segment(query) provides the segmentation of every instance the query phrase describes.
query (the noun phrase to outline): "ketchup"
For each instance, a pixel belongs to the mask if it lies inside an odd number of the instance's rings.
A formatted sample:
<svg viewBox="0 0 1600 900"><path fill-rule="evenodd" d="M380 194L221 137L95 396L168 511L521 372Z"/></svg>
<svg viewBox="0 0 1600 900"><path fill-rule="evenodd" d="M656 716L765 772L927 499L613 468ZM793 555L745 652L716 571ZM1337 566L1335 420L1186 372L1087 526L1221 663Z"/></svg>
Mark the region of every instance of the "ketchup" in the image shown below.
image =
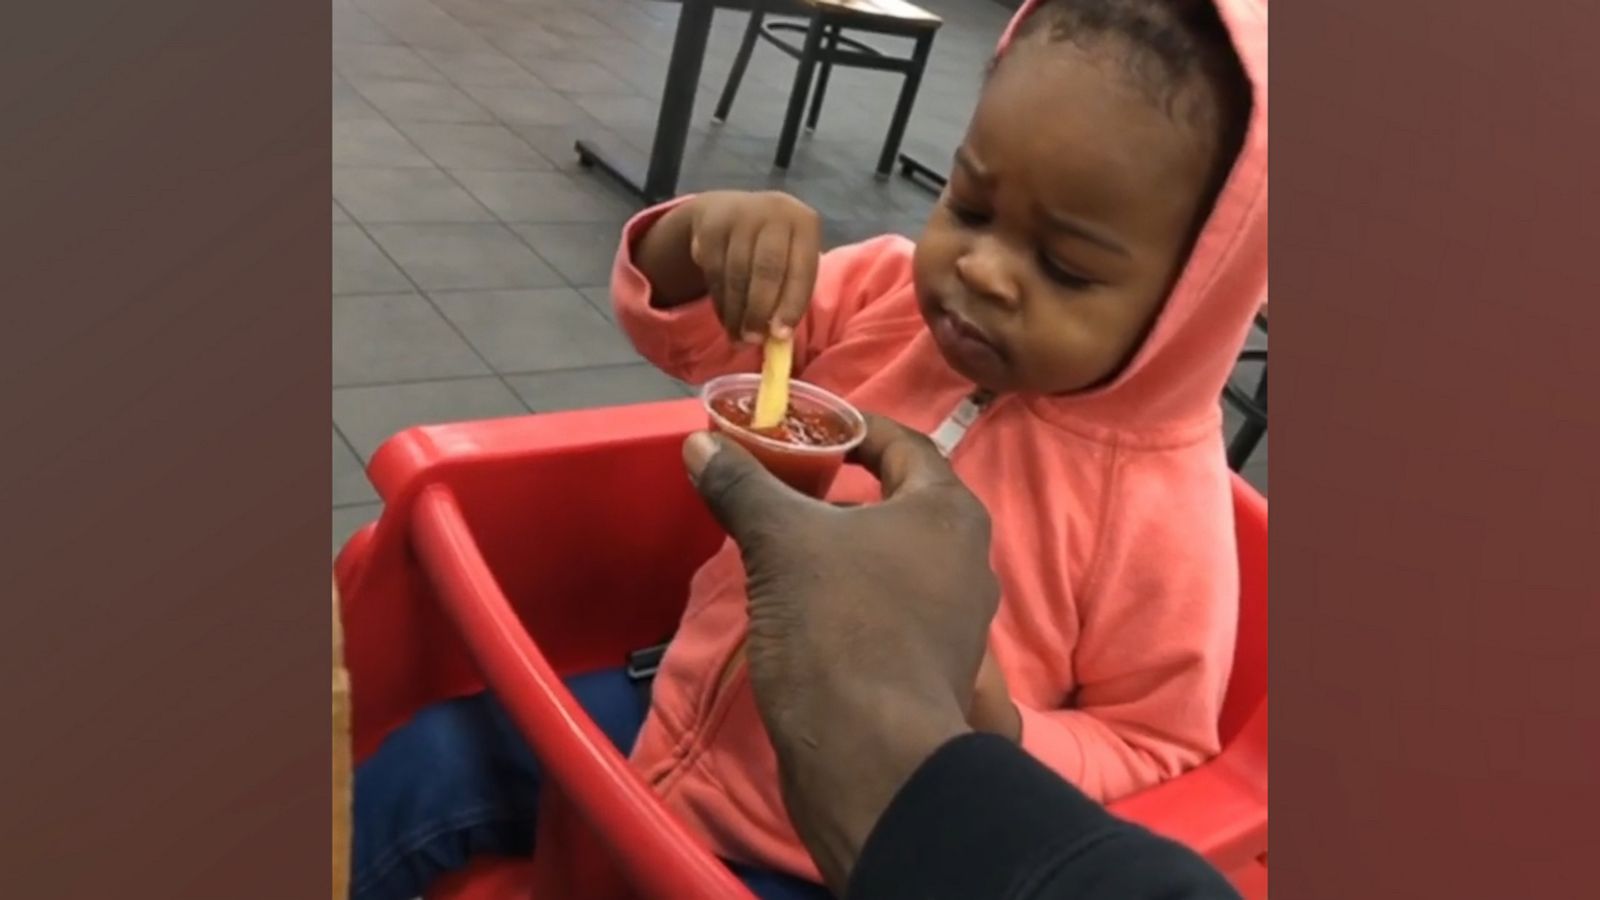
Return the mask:
<svg viewBox="0 0 1600 900"><path fill-rule="evenodd" d="M751 393L737 396L726 395L715 398L711 403L713 410L727 421L773 440L801 446L822 448L847 444L854 438L853 430L841 415L830 410L820 409L801 409L791 404L779 425L770 428L758 429L749 427L754 415L755 396Z"/></svg>
<svg viewBox="0 0 1600 900"><path fill-rule="evenodd" d="M859 426L841 413L794 396L782 422L773 428L750 429L755 403L755 390L735 390L709 398L713 426L738 442L780 480L801 492L820 499L824 498L842 466L849 447L859 439Z"/></svg>

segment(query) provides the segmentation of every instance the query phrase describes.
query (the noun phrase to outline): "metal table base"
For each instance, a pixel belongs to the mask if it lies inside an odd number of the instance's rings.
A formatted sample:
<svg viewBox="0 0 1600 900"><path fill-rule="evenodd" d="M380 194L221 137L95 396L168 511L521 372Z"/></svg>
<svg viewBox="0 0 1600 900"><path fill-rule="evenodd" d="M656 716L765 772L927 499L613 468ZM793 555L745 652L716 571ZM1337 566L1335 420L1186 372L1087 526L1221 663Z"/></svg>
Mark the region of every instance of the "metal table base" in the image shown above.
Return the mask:
<svg viewBox="0 0 1600 900"><path fill-rule="evenodd" d="M599 170L617 181L647 204L659 203L675 196L694 108L695 97L710 33L715 6L714 0L682 0L647 170L642 179L605 155L601 149L586 140L574 144L581 165Z"/></svg>

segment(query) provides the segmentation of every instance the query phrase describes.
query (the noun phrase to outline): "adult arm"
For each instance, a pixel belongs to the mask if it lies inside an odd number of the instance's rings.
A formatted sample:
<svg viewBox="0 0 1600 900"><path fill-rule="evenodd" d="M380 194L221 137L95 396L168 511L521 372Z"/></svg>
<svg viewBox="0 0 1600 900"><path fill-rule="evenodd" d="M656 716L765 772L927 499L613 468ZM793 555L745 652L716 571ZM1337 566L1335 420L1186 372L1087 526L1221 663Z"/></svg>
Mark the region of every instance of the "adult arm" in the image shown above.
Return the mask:
<svg viewBox="0 0 1600 900"><path fill-rule="evenodd" d="M865 843L848 887L847 900L978 898L989 900L1221 900L1240 896L1218 872L1190 850L1115 817L1009 741L995 735L974 733L952 739L933 753L895 795Z"/></svg>
<svg viewBox="0 0 1600 900"><path fill-rule="evenodd" d="M844 509L801 496L779 483L739 446L700 433L686 442L685 458L698 490L741 548L749 583L751 621L747 654L755 697L777 754L781 783L791 819L829 885L854 900L893 898L988 900L992 898L1202 898L1235 896L1224 881L1191 853L1117 819L1003 736L973 734L966 720L999 590L989 563L989 517L927 438L877 417L869 417L869 434L854 457L884 484L883 502Z"/></svg>

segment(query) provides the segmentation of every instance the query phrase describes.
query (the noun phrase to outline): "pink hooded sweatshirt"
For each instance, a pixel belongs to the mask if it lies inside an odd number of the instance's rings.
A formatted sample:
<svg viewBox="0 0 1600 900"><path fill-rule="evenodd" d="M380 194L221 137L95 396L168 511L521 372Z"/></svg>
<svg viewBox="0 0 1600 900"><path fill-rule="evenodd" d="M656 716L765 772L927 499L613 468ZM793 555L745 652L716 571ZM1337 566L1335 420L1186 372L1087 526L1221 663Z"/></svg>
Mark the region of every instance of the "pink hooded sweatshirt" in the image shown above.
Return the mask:
<svg viewBox="0 0 1600 900"><path fill-rule="evenodd" d="M1124 372L1103 388L1065 397L1003 395L984 409L950 457L958 474L986 505L994 523L992 562L1004 592L989 642L1022 717L1022 746L1092 796L1107 802L1173 777L1220 751L1217 723L1233 653L1238 586L1229 483L1221 434L1219 397L1253 317L1267 293L1267 11L1262 0L1219 0L1218 7L1254 87L1252 117L1239 157L1153 330ZM750 692L742 651L747 624L745 577L737 550L730 542L697 572L680 627L655 682L652 706L631 760L669 806L725 858L818 881L818 872L787 819L772 749ZM886 235L829 252L822 258L812 305L796 333L796 374L867 409L930 434L975 389L944 362L918 311L912 276L913 242ZM618 321L645 358L675 377L697 384L722 373L759 370L759 349L731 346L708 301L655 310L647 281L629 258L632 246L668 206L645 210L627 225L612 279ZM829 499L863 502L879 499L877 483L859 469L846 468ZM1028 2L1001 39L1001 49L1036 2Z"/></svg>

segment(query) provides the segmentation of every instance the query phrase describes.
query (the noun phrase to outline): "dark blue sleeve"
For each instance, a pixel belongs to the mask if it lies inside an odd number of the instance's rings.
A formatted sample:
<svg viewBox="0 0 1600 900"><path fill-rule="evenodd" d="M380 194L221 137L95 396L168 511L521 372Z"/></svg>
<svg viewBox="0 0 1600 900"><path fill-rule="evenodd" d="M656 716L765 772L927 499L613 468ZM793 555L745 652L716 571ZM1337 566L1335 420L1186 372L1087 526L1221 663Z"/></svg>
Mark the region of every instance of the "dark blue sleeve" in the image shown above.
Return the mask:
<svg viewBox="0 0 1600 900"><path fill-rule="evenodd" d="M1188 849L1116 817L1012 743L995 735L972 734L950 741L926 761L896 795L866 843L849 885L848 900L1035 900L1225 900L1238 900L1239 894L1214 868Z"/></svg>

